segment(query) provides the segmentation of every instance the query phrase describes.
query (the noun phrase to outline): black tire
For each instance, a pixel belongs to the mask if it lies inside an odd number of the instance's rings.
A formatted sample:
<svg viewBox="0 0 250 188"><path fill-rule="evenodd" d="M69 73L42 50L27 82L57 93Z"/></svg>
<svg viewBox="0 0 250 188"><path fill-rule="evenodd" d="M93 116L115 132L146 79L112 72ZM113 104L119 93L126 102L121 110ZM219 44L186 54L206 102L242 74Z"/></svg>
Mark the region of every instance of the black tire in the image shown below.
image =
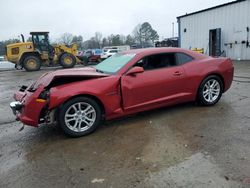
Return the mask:
<svg viewBox="0 0 250 188"><path fill-rule="evenodd" d="M70 68L74 67L76 63L76 59L75 56L69 53L65 53L61 55L59 59L59 61L62 67L65 68Z"/></svg>
<svg viewBox="0 0 250 188"><path fill-rule="evenodd" d="M90 98L86 97L78 97L72 99L68 101L63 105L59 111L59 124L62 129L64 133L71 137L79 137L87 135L95 131L100 124L102 119L102 112L100 107L96 101ZM86 123L84 123L88 121L88 120L84 118L92 119L95 119L89 128ZM88 111L85 112L83 111L87 109L88 105L90 106L90 111L96 111L91 114L87 115ZM81 110L79 112L79 103L82 103L81 104ZM82 109L83 106L87 106L85 109ZM66 122L66 118L68 118L68 122ZM83 113L87 113L84 116Z"/></svg>
<svg viewBox="0 0 250 188"><path fill-rule="evenodd" d="M40 70L41 66L41 62L40 58L37 58L39 57L32 55L28 55L30 56L25 57L23 62L22 64L25 70L29 72L33 71L37 71Z"/></svg>
<svg viewBox="0 0 250 188"><path fill-rule="evenodd" d="M203 80L199 87L197 99L199 104L205 106L211 106L216 104L220 99L222 95L223 91L223 83L220 77L219 77L215 75L210 75Z"/></svg>

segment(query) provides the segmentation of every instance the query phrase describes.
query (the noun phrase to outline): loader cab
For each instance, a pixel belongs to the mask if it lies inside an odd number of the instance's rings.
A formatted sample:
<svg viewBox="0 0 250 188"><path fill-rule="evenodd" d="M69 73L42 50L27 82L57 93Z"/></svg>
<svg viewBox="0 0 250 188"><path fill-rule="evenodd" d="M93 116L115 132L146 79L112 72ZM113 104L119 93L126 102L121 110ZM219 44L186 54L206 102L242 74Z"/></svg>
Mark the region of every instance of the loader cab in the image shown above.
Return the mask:
<svg viewBox="0 0 250 188"><path fill-rule="evenodd" d="M30 32L30 33L32 37L32 41L35 49L39 50L42 53L46 52L50 55L48 56L53 56L54 50L53 46L50 45L49 40L49 32Z"/></svg>

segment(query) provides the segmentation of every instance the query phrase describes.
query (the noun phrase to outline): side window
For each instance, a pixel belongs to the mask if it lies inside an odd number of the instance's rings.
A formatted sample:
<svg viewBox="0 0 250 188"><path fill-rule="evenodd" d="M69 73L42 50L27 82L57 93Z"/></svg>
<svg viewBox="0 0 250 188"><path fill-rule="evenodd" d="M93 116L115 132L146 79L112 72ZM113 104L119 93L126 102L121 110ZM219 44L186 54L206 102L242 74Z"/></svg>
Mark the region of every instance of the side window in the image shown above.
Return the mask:
<svg viewBox="0 0 250 188"><path fill-rule="evenodd" d="M110 53L117 53L119 51L115 50L110 50Z"/></svg>
<svg viewBox="0 0 250 188"><path fill-rule="evenodd" d="M162 68L169 67L177 65L176 62L175 54L173 53L166 53L164 54L158 54L145 57L136 63L134 66L139 66L144 68L144 70L150 70Z"/></svg>
<svg viewBox="0 0 250 188"><path fill-rule="evenodd" d="M176 53L176 56L178 64L180 65L184 64L193 60L194 59L190 56L186 54L182 53Z"/></svg>

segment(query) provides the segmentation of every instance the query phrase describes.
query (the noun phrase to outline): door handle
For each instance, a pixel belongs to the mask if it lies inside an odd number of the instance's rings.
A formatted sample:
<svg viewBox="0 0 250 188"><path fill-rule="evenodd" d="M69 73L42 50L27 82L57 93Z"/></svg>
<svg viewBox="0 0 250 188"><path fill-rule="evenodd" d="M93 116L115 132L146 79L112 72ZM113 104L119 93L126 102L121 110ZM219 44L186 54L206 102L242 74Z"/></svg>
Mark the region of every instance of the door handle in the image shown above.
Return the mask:
<svg viewBox="0 0 250 188"><path fill-rule="evenodd" d="M183 74L179 71L177 71L172 74L175 76L179 76Z"/></svg>

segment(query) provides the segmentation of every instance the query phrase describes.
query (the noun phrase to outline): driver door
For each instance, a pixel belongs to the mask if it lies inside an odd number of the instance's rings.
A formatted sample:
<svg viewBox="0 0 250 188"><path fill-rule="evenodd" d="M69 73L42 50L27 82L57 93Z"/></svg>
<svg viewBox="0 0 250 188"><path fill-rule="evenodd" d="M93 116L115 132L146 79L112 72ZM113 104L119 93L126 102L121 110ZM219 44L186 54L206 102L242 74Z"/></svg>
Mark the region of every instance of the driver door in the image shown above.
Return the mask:
<svg viewBox="0 0 250 188"><path fill-rule="evenodd" d="M150 56L143 59L136 63L134 66L142 66L145 71L134 75L126 75L122 76L121 82L122 88L123 104L124 110L129 110L140 111L140 109L149 109L156 105L160 106L164 104L170 103L182 93L185 91L184 87L179 86L185 86L185 74L184 70L182 66L176 66L175 54L173 53L171 54L162 54Z"/></svg>

